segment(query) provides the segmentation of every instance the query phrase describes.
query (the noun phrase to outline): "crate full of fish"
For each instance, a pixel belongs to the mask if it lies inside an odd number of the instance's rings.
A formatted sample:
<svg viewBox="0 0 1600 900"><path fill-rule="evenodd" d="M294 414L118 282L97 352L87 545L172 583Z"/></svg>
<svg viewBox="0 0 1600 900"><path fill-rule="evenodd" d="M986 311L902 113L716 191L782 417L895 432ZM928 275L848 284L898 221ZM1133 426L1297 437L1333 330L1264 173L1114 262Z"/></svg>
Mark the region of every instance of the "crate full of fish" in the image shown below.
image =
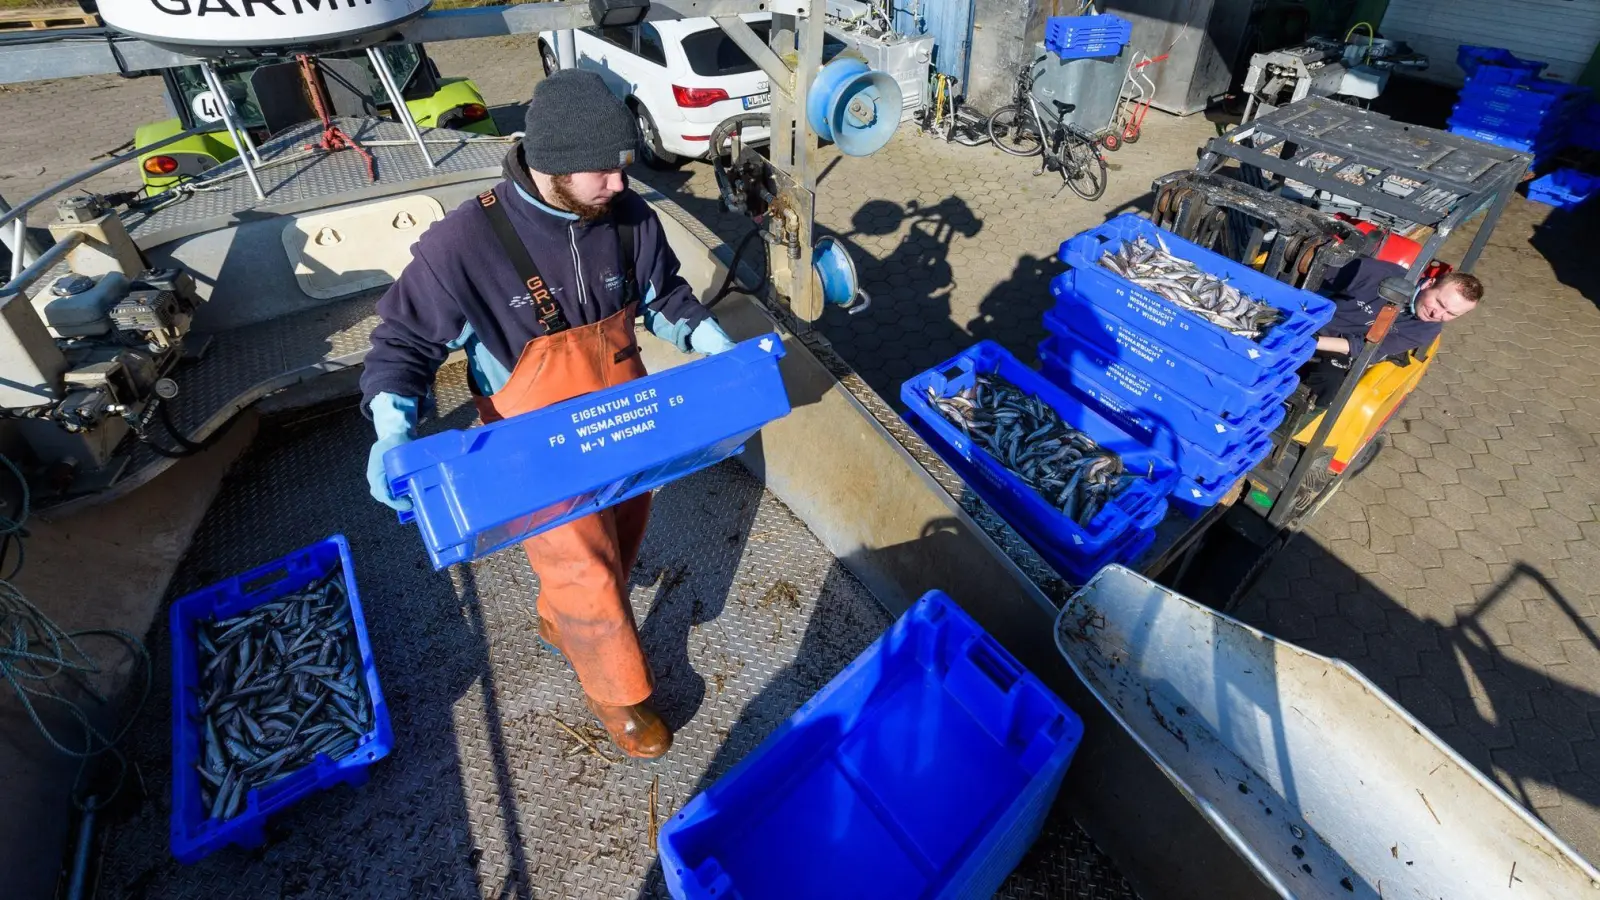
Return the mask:
<svg viewBox="0 0 1600 900"><path fill-rule="evenodd" d="M1199 409L1221 416L1242 420L1289 396L1299 383L1298 368L1315 353L1315 335L1307 337L1296 351L1284 354L1273 367L1262 369L1258 381L1246 384L1220 374L1150 336L1121 317L1070 296L1045 313L1042 323L1050 334L1074 336L1090 344L1116 362L1141 373L1177 392Z"/></svg>
<svg viewBox="0 0 1600 900"><path fill-rule="evenodd" d="M1056 385L1081 394L1087 391L1079 382L1113 393L1121 400L1137 408L1150 420L1159 423L1178 437L1215 455L1225 456L1276 428L1286 414L1282 400L1270 401L1240 417L1220 416L1200 408L1162 382L1114 360L1086 341L1071 333L1053 335L1041 344L1039 351L1044 375Z"/></svg>
<svg viewBox="0 0 1600 900"><path fill-rule="evenodd" d="M1138 439L1056 387L993 342L984 341L902 384L901 396L911 418L931 443L993 508L1035 545L1045 544L1079 562L1094 559L1132 530L1151 529L1165 517L1165 498L1178 476L1172 458L1170 434L1156 441Z"/></svg>
<svg viewBox="0 0 1600 900"><path fill-rule="evenodd" d="M1178 436L1175 445L1175 459L1180 475L1171 495L1189 505L1211 506L1236 483L1269 455L1273 447L1272 429L1257 432L1247 440L1218 455ZM1093 405L1095 409L1136 435L1156 435L1167 423L1126 398L1121 392L1081 371L1066 371L1054 337L1041 344L1039 354L1045 375ZM1272 421L1272 428L1282 423L1282 406Z"/></svg>
<svg viewBox="0 0 1600 900"><path fill-rule="evenodd" d="M667 889L676 900L721 900L727 898L973 898L993 896L1038 838L1085 731L1080 718L946 594L930 591L737 765L687 802L659 831L660 861Z"/></svg>
<svg viewBox="0 0 1600 900"><path fill-rule="evenodd" d="M1059 250L1061 260L1072 268L1052 281L1052 291L1058 300L1075 297L1124 319L1160 342L1200 364L1244 384L1255 384L1269 372L1279 371L1285 358L1297 354L1334 313L1333 302L1317 294L1288 285L1165 231L1137 215L1126 214L1066 240Z"/></svg>
<svg viewBox="0 0 1600 900"><path fill-rule="evenodd" d="M173 661L171 849L180 862L191 863L227 845L260 846L267 818L310 794L341 783L363 784L373 763L389 754L394 742L388 712L379 685L346 538L337 535L174 601L168 614Z"/></svg>
<svg viewBox="0 0 1600 900"><path fill-rule="evenodd" d="M413 510L399 514L401 523L415 521L435 569L483 556L549 529L629 499L735 455L762 426L791 412L779 364L786 351L779 336L773 333L742 342L725 352L484 426L429 435L386 453L384 464L396 497L410 497Z"/></svg>

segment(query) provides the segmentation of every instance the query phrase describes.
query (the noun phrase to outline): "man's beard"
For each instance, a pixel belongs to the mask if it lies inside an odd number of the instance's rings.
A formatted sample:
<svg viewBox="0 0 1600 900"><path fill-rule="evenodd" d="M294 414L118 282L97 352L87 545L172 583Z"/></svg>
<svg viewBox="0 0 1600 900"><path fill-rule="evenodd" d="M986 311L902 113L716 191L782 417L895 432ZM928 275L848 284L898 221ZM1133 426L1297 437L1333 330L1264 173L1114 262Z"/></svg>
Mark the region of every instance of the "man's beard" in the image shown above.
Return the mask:
<svg viewBox="0 0 1600 900"><path fill-rule="evenodd" d="M592 222L604 217L610 212L611 201L601 204L586 203L577 199L571 191L571 177L566 175L552 176L552 187L553 199L558 206L577 215L583 222Z"/></svg>

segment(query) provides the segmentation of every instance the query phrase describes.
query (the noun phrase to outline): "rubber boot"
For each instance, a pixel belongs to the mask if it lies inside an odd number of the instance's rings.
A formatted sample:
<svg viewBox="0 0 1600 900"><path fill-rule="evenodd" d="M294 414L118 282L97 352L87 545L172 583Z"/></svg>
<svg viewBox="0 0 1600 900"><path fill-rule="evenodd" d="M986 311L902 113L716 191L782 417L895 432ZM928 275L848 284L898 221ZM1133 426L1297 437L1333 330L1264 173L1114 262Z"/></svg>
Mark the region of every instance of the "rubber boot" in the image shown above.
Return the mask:
<svg viewBox="0 0 1600 900"><path fill-rule="evenodd" d="M637 758L657 758L668 752L672 744L671 731L648 702L629 706L613 706L600 703L585 695L585 702L590 711L600 722L615 745L627 755ZM541 616L538 629L540 638L557 652L565 656L560 640L559 631L552 621Z"/></svg>

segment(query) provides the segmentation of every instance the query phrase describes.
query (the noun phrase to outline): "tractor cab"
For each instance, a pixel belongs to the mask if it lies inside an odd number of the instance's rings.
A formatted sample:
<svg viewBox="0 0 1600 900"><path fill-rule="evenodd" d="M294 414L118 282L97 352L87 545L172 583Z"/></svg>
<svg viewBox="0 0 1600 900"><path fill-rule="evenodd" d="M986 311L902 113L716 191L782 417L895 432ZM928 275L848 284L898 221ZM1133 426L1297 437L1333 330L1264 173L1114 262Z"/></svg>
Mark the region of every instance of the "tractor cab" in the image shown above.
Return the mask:
<svg viewBox="0 0 1600 900"><path fill-rule="evenodd" d="M393 115L379 72L365 50L340 50L315 54L309 75L296 55L264 55L220 62L212 67L237 117L237 123L257 145L292 127L321 118L317 102L322 102L328 117ZM135 146L145 146L195 128L201 132L140 157L139 169L148 196L159 193L239 155L227 128L219 100L199 64L160 70L171 118L138 127L134 139ZM419 127L443 128L489 135L499 134L479 87L469 78L443 78L422 44L390 44L377 49L393 74L412 118ZM317 78L322 96L314 101L304 79Z"/></svg>

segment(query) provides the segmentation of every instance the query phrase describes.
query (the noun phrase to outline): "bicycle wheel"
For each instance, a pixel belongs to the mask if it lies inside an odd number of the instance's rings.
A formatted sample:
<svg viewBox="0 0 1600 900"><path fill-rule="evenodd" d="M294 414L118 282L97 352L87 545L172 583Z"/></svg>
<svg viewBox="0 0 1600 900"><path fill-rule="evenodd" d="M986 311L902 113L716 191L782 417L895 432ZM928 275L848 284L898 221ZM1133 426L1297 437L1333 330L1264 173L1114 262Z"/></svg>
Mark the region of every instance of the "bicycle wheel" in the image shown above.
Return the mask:
<svg viewBox="0 0 1600 900"><path fill-rule="evenodd" d="M1062 142L1061 155L1063 166L1063 176L1069 188L1083 199L1092 201L1101 197L1107 185L1107 165L1094 139L1075 130L1066 135Z"/></svg>
<svg viewBox="0 0 1600 900"><path fill-rule="evenodd" d="M1042 152L1043 143L1036 124L1030 115L1015 105L1008 105L996 110L987 121L988 135L997 147L1007 154L1022 157L1036 156Z"/></svg>

